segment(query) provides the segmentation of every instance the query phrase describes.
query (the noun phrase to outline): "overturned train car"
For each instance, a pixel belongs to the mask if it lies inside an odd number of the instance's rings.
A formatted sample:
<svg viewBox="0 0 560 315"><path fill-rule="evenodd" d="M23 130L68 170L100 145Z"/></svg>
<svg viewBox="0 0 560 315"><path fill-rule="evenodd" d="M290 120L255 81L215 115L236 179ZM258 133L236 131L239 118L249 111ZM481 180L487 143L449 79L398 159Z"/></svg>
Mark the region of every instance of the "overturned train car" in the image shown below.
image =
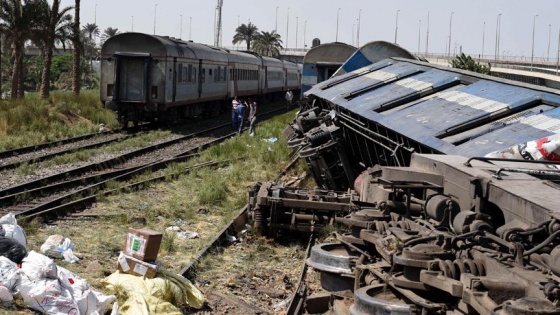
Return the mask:
<svg viewBox="0 0 560 315"><path fill-rule="evenodd" d="M436 66L424 62L394 58L387 59L317 84L306 93L306 104L293 123L285 132L289 145L308 162L318 184L324 189L345 190L353 187L353 182L362 171L375 165L407 166L413 153L436 153L469 156L483 156L493 151L556 134L560 129L560 96L559 91L460 70Z"/></svg>
<svg viewBox="0 0 560 315"><path fill-rule="evenodd" d="M336 235L336 239L312 246L306 265L320 273L320 285L331 295L329 300L320 299L324 294L306 295L305 285L301 286L288 313L297 314L319 310L331 314L419 314L486 314L505 315L560 314L560 214L557 204L559 174L528 162L490 161L450 155L412 154L409 166L403 167L388 166L371 168L363 174L355 194L337 194L331 191L306 191L282 186L277 183L264 183L253 198L252 211L261 221L261 227L272 233L288 228L300 231L318 231L335 222L347 226L348 233ZM534 169L534 173L512 171Z"/></svg>
<svg viewBox="0 0 560 315"><path fill-rule="evenodd" d="M321 273L321 287L329 293L328 307L332 314L560 314L560 213L555 200L559 193L560 174L554 162L484 158L490 152L556 134L560 127L559 112L560 96L558 91L404 59L388 59L318 84L307 93L307 103L285 134L291 147L307 162L321 190L300 190L275 183L265 183L252 195L250 208L256 223L265 232L277 236L284 229L312 232L323 230L330 224L342 224L348 227L348 233L339 235L332 242L314 245L305 264ZM307 302L291 304L290 313L302 313L317 308L318 297L306 296L304 288L296 294Z"/></svg>

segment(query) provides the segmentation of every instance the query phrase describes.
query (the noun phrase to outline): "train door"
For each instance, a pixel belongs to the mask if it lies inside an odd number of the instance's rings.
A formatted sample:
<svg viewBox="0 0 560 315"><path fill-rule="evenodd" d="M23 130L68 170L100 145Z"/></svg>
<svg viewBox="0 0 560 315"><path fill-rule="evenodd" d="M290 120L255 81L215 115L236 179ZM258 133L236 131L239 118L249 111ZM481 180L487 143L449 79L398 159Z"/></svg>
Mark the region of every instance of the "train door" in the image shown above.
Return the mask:
<svg viewBox="0 0 560 315"><path fill-rule="evenodd" d="M202 92L202 86L203 82L202 78L203 74L202 67L202 60L199 60L199 62L198 69L199 67L198 74L198 98L201 98Z"/></svg>
<svg viewBox="0 0 560 315"><path fill-rule="evenodd" d="M265 73L264 77L266 78L264 78L265 82L265 93L268 92L268 68L266 65L264 68L264 75Z"/></svg>
<svg viewBox="0 0 560 315"><path fill-rule="evenodd" d="M178 66L182 68L182 64L180 64L178 65L176 56L175 58L174 56L173 65L173 71L172 90L172 100L174 103L176 99L177 87L177 82ZM181 72L182 74L182 70L181 68Z"/></svg>
<svg viewBox="0 0 560 315"><path fill-rule="evenodd" d="M148 102L149 96L148 88L149 76L149 70L151 57L147 54L136 54L134 55L116 55L116 72L114 86L114 96L116 97L115 101L138 102Z"/></svg>

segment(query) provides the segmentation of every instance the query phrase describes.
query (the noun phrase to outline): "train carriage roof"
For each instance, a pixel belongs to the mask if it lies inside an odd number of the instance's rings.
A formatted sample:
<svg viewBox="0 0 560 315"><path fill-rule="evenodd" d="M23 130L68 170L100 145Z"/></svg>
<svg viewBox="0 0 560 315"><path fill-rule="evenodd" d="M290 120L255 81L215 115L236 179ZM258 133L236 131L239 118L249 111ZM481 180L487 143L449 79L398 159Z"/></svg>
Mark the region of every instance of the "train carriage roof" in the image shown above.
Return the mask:
<svg viewBox="0 0 560 315"><path fill-rule="evenodd" d="M184 41L166 36L152 35L141 33L121 33L110 38L105 42L102 48L102 54L105 58L117 54L130 54L147 53L156 58L173 57L197 59L209 59L217 61L226 62L228 53L225 50L189 41Z"/></svg>
<svg viewBox="0 0 560 315"><path fill-rule="evenodd" d="M436 66L425 62L395 58L387 59L317 84L304 95L319 99L330 104L336 110L360 120L372 122L390 129L414 141L424 144L441 153L471 156L479 156L514 145L560 133L560 91L534 85L526 84L461 70Z"/></svg>
<svg viewBox="0 0 560 315"><path fill-rule="evenodd" d="M283 67L283 63L281 60L270 57L264 56L262 56L263 64L264 66L271 67L278 67L282 68Z"/></svg>
<svg viewBox="0 0 560 315"><path fill-rule="evenodd" d="M248 52L238 51L229 51L229 55L228 56L229 62L244 63L258 64L259 66L261 63L260 58L256 55Z"/></svg>

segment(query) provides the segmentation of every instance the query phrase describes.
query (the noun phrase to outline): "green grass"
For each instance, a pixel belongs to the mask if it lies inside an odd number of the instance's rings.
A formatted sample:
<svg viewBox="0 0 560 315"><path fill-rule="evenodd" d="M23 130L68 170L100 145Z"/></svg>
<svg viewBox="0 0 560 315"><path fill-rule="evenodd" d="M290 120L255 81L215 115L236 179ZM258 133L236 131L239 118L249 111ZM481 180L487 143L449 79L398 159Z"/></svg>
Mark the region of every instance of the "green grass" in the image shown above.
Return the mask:
<svg viewBox="0 0 560 315"><path fill-rule="evenodd" d="M82 91L78 97L71 92L53 91L49 100L41 100L36 93L26 95L25 99L15 100L0 100L0 150L5 150L80 135L97 131L101 122L108 128L117 128L118 124L115 113L103 108L99 100L99 90Z"/></svg>

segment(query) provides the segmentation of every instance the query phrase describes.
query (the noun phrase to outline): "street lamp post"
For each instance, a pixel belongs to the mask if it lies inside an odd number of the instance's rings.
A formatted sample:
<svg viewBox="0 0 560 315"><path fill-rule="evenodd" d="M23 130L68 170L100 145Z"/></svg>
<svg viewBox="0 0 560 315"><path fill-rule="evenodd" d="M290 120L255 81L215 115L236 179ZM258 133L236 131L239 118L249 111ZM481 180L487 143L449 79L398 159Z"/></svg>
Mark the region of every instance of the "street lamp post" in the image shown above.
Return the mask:
<svg viewBox="0 0 560 315"><path fill-rule="evenodd" d="M419 56L420 54L420 47L421 31L421 20L419 20L419 24L418 39L418 49L417 51Z"/></svg>
<svg viewBox="0 0 560 315"><path fill-rule="evenodd" d="M132 33L134 30L134 16L131 16L132 20L131 24L132 28Z"/></svg>
<svg viewBox="0 0 560 315"><path fill-rule="evenodd" d="M154 7L154 28L153 33L155 36L156 32L156 24L157 8L158 4L156 3Z"/></svg>
<svg viewBox="0 0 560 315"><path fill-rule="evenodd" d="M304 24L304 38L303 42L304 40L303 45L304 50L305 52L306 44L306 29L307 19Z"/></svg>
<svg viewBox="0 0 560 315"><path fill-rule="evenodd" d="M394 43L396 44L397 42L398 26L398 17L400 10L397 10L396 15L395 33Z"/></svg>
<svg viewBox="0 0 560 315"><path fill-rule="evenodd" d="M335 42L338 42L338 33L339 17L339 13L341 9L342 8L338 8L337 12L337 16L336 31Z"/></svg>
<svg viewBox="0 0 560 315"><path fill-rule="evenodd" d="M181 13L180 18L180 39L182 39L183 23L183 17Z"/></svg>
<svg viewBox="0 0 560 315"><path fill-rule="evenodd" d="M299 17L296 17L296 45L295 47L297 51L298 48L298 31Z"/></svg>
<svg viewBox="0 0 560 315"><path fill-rule="evenodd" d="M560 58L560 27L559 30L558 40L557 53L557 65L556 74L557 76L559 72Z"/></svg>
<svg viewBox="0 0 560 315"><path fill-rule="evenodd" d="M275 31L277 34L277 27L278 15L278 11L279 7L276 7L276 12L275 27Z"/></svg>
<svg viewBox="0 0 560 315"><path fill-rule="evenodd" d="M500 12L497 16L496 25L496 34L495 51L495 60L499 59L498 58L499 48L499 32L501 17L502 14Z"/></svg>
<svg viewBox="0 0 560 315"><path fill-rule="evenodd" d="M96 2L94 12L94 23L96 26L96 10L98 5Z"/></svg>
<svg viewBox="0 0 560 315"><path fill-rule="evenodd" d="M452 35L452 19L454 12L452 12L450 16L450 20L449 33L449 39L448 46L449 44L448 51L448 55L450 55L450 50Z"/></svg>
<svg viewBox="0 0 560 315"><path fill-rule="evenodd" d="M551 24L549 24L549 30L548 43L547 58L547 63L549 60L550 50L550 46L551 30Z"/></svg>
<svg viewBox="0 0 560 315"><path fill-rule="evenodd" d="M485 37L485 20L483 23L483 28L482 45L482 51L481 58L484 58L484 53Z"/></svg>
<svg viewBox="0 0 560 315"><path fill-rule="evenodd" d="M531 71L533 71L533 67L534 49L534 45L535 29L535 25L536 17L540 16L539 15L535 15L534 17L533 24L532 44L531 64Z"/></svg>
<svg viewBox="0 0 560 315"><path fill-rule="evenodd" d="M191 33L192 21L192 17L189 17L189 40L191 40Z"/></svg>
<svg viewBox="0 0 560 315"><path fill-rule="evenodd" d="M428 55L428 51L429 35L429 21L430 13L428 10L427 27L426 41L425 52L426 56Z"/></svg>
<svg viewBox="0 0 560 315"><path fill-rule="evenodd" d="M286 40L286 50L288 47L289 41L288 43L289 37L289 12L290 8L288 6L287 17L287 23Z"/></svg>
<svg viewBox="0 0 560 315"><path fill-rule="evenodd" d="M355 24L352 24L352 46L355 46L355 41L354 43L355 39L354 35L355 33Z"/></svg>
<svg viewBox="0 0 560 315"><path fill-rule="evenodd" d="M359 11L358 22L357 29L356 42L356 46L359 47L360 28L361 20L361 8Z"/></svg>

